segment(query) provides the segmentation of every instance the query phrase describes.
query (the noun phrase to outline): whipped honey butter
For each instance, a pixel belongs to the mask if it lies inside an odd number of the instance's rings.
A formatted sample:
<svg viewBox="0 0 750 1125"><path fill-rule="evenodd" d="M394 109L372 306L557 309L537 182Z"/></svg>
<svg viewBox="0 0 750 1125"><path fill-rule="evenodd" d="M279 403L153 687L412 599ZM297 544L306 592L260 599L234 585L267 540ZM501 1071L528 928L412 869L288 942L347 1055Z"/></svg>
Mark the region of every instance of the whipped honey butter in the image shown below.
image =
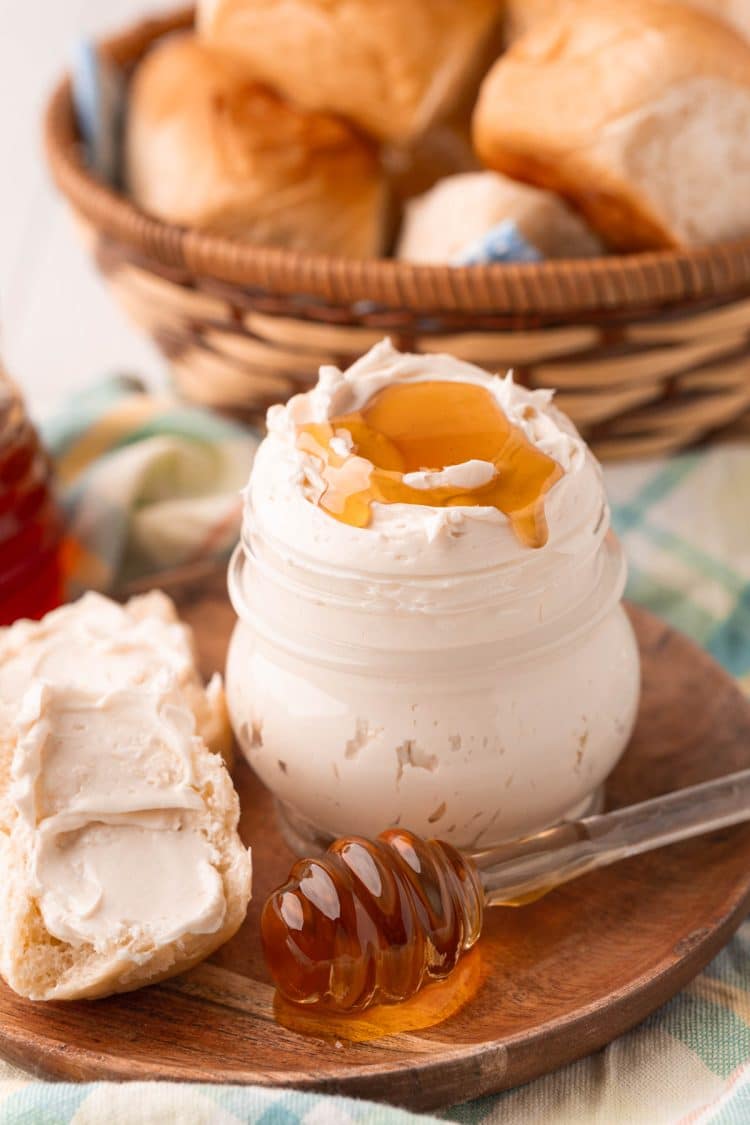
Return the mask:
<svg viewBox="0 0 750 1125"><path fill-rule="evenodd" d="M227 664L229 711L245 755L281 803L288 834L302 849L312 838L354 833L373 835L394 824L465 847L483 847L534 830L590 807L629 739L639 700L639 663L633 632L620 604L626 574L621 549L612 534L599 466L567 418L554 408L549 391L531 391L446 355L401 355L385 340L346 371L324 366L315 389L271 410L247 491L242 541L230 568L230 593L239 617Z"/></svg>
<svg viewBox="0 0 750 1125"><path fill-rule="evenodd" d="M0 716L12 715L24 691L35 680L44 680L58 685L102 691L125 684L143 683L163 669L169 669L183 687L198 683L189 630L176 618L172 604L166 596L156 590L121 605L95 592L88 592L75 602L64 605L37 621L23 619L0 631ZM211 696L221 689L217 676L207 687Z"/></svg>
<svg viewBox="0 0 750 1125"><path fill-rule="evenodd" d="M155 684L100 693L55 687L42 682L28 689L16 722L17 735L10 790L17 817L14 839L28 857L30 885L49 934L74 946L85 942L101 952L113 946L163 946L189 934L214 934L224 923L226 905L222 880L216 866L217 858L198 821L205 808L193 776L190 740L195 738L195 719L170 675Z"/></svg>
<svg viewBox="0 0 750 1125"><path fill-rule="evenodd" d="M75 602L61 606L38 621L23 619L0 631L0 775L3 757L11 753L11 727L21 699L30 685L42 681L66 689L105 692L117 687L145 684L165 670L171 672L196 716L199 731L211 748L224 754L231 746L227 728L226 709L222 680L216 674L204 688L196 667L191 632L178 618L170 598L158 591L152 591L121 605L95 592L88 592ZM0 784L0 831L8 818L7 790Z"/></svg>

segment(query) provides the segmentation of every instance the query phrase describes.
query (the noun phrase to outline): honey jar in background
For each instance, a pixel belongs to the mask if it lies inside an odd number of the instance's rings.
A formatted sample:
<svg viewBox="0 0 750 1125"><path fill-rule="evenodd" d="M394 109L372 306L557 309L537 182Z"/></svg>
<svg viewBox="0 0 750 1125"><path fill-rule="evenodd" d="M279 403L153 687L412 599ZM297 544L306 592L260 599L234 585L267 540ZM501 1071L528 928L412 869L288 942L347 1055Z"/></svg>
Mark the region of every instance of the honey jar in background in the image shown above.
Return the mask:
<svg viewBox="0 0 750 1125"><path fill-rule="evenodd" d="M62 520L53 495L50 461L28 416L19 390L0 366L0 627L23 617L40 618L63 601L63 581L61 556Z"/></svg>

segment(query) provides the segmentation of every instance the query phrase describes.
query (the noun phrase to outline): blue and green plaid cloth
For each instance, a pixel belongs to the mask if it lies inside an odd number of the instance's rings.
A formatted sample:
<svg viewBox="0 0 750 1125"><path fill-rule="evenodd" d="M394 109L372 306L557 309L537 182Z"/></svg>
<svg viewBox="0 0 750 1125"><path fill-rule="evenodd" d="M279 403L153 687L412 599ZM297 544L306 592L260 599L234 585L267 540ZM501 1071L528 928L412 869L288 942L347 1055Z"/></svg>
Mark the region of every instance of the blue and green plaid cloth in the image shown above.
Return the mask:
<svg viewBox="0 0 750 1125"><path fill-rule="evenodd" d="M72 596L87 588L106 591L125 585L129 580L230 552L237 538L242 506L240 491L247 481L259 436L239 425L210 412L179 403L169 396L146 393L138 379L117 375L72 397L63 411L43 425L43 439L53 455L67 522L66 564Z"/></svg>
<svg viewBox="0 0 750 1125"><path fill-rule="evenodd" d="M225 552L237 533L239 510L237 492L246 479L256 439L230 422L144 394L129 380L115 380L77 399L70 411L47 428L46 436L56 455L72 530L70 562L79 584L107 588L136 573ZM738 1125L750 1124L750 921L715 960L683 993L634 1030L598 1053L524 1087L445 1111L441 1120L498 1125ZM666 460L608 467L606 474L615 524L630 558L630 596L697 640L750 691L750 444L718 446ZM46 1125L146 1122L150 1125L394 1125L439 1120L362 1102L259 1088L195 1086L162 1083L94 1084L45 1083L0 1062L0 1122Z"/></svg>

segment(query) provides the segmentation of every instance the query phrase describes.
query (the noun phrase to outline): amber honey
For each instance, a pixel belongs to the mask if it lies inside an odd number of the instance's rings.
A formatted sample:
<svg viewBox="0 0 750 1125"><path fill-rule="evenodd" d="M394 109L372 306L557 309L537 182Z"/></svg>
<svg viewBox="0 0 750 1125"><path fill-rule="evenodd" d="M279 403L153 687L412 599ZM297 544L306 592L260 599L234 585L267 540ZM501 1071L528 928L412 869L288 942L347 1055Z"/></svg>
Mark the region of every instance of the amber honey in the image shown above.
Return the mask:
<svg viewBox="0 0 750 1125"><path fill-rule="evenodd" d="M0 626L9 624L21 617L40 617L62 601L62 579L60 557L61 522L51 490L49 462L15 388L0 370Z"/></svg>
<svg viewBox="0 0 750 1125"><path fill-rule="evenodd" d="M429 983L413 996L396 1003L375 1005L365 1010L338 1012L322 1005L303 1005L289 1002L277 990L274 1000L273 1011L276 1022L299 1035L342 1043L370 1043L390 1036L421 1031L437 1026L452 1018L473 1000L486 980L488 968L481 955L480 947L476 946L461 958L453 972L445 979Z"/></svg>
<svg viewBox="0 0 750 1125"><path fill-rule="evenodd" d="M407 831L391 829L373 841L352 837L335 842L323 857L299 861L292 869L288 883L269 897L262 914L261 932L266 963L281 994L298 1004L313 1004L344 1012L360 1011L372 1004L399 1002L415 994L426 981L446 979L463 953L474 945L480 934L483 914L483 892L475 869L456 850L441 841L423 841Z"/></svg>
<svg viewBox="0 0 750 1125"><path fill-rule="evenodd" d="M529 547L543 547L548 537L544 506L546 494L562 475L562 467L532 444L518 425L512 424L489 391L479 384L449 381L397 382L376 393L359 411L333 418L327 423L307 423L298 429L297 446L321 460L324 491L317 502L333 517L358 528L370 524L372 503L423 505L434 507L493 507L507 516L519 540ZM416 487L403 478L418 471L434 473L472 461L486 462L495 469L490 479L472 488L440 482L434 487Z"/></svg>

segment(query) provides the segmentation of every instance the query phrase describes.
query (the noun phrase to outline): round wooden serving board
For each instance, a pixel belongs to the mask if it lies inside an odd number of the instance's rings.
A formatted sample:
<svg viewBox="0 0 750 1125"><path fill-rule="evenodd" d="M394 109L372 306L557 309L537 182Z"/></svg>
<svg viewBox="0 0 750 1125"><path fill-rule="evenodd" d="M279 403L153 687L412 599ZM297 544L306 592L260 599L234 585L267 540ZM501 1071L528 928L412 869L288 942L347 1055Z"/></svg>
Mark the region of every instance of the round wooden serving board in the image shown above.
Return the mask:
<svg viewBox="0 0 750 1125"><path fill-rule="evenodd" d="M46 1075L78 1079L168 1079L284 1085L371 1098L420 1109L442 1107L525 1082L599 1048L635 1024L686 984L726 942L750 905L750 825L630 860L572 883L530 906L489 911L483 939L448 982L430 988L409 1004L330 1024L278 1004L263 964L258 937L258 915L266 894L284 878L293 859L277 834L270 799L242 762L234 773L243 806L241 831L254 853L254 900L242 931L209 962L169 983L104 1001L45 1005L28 1003L0 986L0 1054ZM610 805L629 803L750 765L750 707L724 672L690 642L644 612L632 610L643 657L644 694L635 737L607 790ZM186 583L171 591L196 631L205 674L221 667L233 619L220 580Z"/></svg>

